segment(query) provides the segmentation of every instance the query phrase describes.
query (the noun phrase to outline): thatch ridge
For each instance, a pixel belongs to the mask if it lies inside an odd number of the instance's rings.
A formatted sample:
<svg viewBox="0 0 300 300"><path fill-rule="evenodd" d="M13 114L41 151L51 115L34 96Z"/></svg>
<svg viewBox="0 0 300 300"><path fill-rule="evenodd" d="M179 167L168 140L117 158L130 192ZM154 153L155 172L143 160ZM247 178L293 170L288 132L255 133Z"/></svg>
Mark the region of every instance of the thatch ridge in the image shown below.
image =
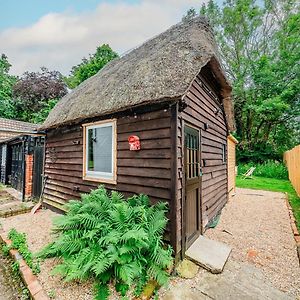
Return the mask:
<svg viewBox="0 0 300 300"><path fill-rule="evenodd" d="M51 112L41 128L51 128L80 121L80 120L113 113L146 104L162 101L162 99L178 99L183 96L196 76L204 65L213 60L217 74L226 97L230 94L231 88L218 63L216 46L212 31L206 19L202 17L198 17L191 20L183 22L173 26L166 31L153 38L121 57L110 62L94 76L88 79L59 101ZM227 114L227 118L233 118Z"/></svg>

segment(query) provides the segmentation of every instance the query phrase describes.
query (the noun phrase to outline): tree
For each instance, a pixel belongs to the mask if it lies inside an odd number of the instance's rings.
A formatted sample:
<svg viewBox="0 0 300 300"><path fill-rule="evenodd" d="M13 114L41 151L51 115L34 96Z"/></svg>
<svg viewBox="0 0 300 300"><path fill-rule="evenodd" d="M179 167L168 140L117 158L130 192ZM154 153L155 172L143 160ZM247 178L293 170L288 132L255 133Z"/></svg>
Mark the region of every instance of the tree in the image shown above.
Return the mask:
<svg viewBox="0 0 300 300"><path fill-rule="evenodd" d="M0 117L7 118L13 118L15 113L14 104L13 105L12 95L13 85L14 85L16 81L16 77L9 75L9 71L11 66L5 54L2 54L0 58Z"/></svg>
<svg viewBox="0 0 300 300"><path fill-rule="evenodd" d="M73 67L71 71L71 75L65 79L67 84L70 88L74 88L85 80L94 75L101 69L110 61L118 57L118 54L112 50L108 44L104 44L101 46L97 47L95 54L89 55L89 59L83 58L81 63Z"/></svg>
<svg viewBox="0 0 300 300"><path fill-rule="evenodd" d="M201 7L200 14L208 17L215 33L220 52L220 57L228 77L233 83L233 96L237 129L236 134L239 140L239 160L263 160L267 158L277 158L281 157L282 152L293 146L296 142L297 118L300 114L300 67L299 63L300 55L300 16L299 3L294 0L281 0L277 1L266 0L262 3L254 0L226 0L221 8L212 0L208 4Z"/></svg>
<svg viewBox="0 0 300 300"><path fill-rule="evenodd" d="M195 8L191 8L187 11L186 15L183 16L182 19L183 22L190 20L197 16L197 13Z"/></svg>
<svg viewBox="0 0 300 300"><path fill-rule="evenodd" d="M46 68L42 67L40 72L25 72L13 87L13 95L16 112L18 119L32 122L37 120L42 121L47 115L44 113L52 108L54 102L67 94L67 88L62 76L58 71L50 71ZM41 115L39 116L40 111Z"/></svg>
<svg viewBox="0 0 300 300"><path fill-rule="evenodd" d="M47 103L46 101L40 111L36 112L33 113L31 118L31 122L38 124L39 123L43 123L44 121L47 117L50 112L54 107L57 103L59 99L50 99Z"/></svg>

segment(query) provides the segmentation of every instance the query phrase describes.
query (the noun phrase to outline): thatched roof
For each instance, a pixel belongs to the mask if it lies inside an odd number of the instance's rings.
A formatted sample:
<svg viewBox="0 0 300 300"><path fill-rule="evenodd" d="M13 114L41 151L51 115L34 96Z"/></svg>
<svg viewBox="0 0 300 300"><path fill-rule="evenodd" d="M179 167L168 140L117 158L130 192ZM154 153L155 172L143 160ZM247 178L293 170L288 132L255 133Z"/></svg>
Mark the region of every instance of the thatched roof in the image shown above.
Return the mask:
<svg viewBox="0 0 300 300"><path fill-rule="evenodd" d="M180 99L188 89L191 83L200 71L203 66L210 62L214 72L223 89L224 98L230 96L231 88L224 75L217 60L216 47L212 32L206 20L201 16L188 21L182 22L174 26L118 59L113 60L95 75L82 83L69 94L63 97L52 110L43 125L42 129L78 122L83 119L109 114L146 104L162 101ZM228 99L224 107L228 112L228 121L230 127L232 116L230 112L232 110L231 103Z"/></svg>

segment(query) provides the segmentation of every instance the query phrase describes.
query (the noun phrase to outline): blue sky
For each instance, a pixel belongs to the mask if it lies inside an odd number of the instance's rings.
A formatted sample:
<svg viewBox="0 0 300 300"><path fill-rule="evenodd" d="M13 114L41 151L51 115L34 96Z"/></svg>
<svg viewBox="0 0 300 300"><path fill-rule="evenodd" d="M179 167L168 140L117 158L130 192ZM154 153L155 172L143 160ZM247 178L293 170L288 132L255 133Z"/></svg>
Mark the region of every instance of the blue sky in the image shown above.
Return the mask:
<svg viewBox="0 0 300 300"><path fill-rule="evenodd" d="M0 0L1 8L0 29L11 27L20 27L28 25L35 22L43 15L53 12L59 12L67 10L77 12L82 12L92 10L96 8L99 3L106 2L115 3L119 1L115 0L111 0L107 1L101 0ZM138 0L128 0L122 2L133 3L139 2Z"/></svg>
<svg viewBox="0 0 300 300"><path fill-rule="evenodd" d="M43 66L53 70L57 70L67 75L73 66L79 64L82 58L95 51L96 47L104 43L108 43L116 51L121 54L141 44L146 40L170 27L181 20L182 15L191 7L200 8L201 4L208 0L82 0L0 0L0 53L5 53L12 65L11 74L20 75L27 71L36 71Z"/></svg>

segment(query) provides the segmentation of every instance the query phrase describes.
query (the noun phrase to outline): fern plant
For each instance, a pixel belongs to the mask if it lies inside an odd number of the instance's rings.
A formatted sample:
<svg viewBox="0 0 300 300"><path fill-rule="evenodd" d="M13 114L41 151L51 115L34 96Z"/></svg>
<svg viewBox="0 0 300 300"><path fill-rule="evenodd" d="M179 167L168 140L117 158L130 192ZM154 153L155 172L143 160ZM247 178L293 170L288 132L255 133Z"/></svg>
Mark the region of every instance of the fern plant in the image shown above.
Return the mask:
<svg viewBox="0 0 300 300"><path fill-rule="evenodd" d="M142 287L148 280L153 279L160 285L166 284L168 277L166 270L172 263L172 250L170 246L166 247L163 242L163 235L167 222L166 213L168 208L164 202L151 206L148 197L144 195L134 196L125 200L121 194L115 191L108 193L102 186L88 194L83 194L80 201L72 200L66 206L67 214L56 218L54 222L54 230L57 234L57 239L46 247L37 255L42 258L53 257L60 257L62 262L53 271L63 276L66 281L76 280L83 281L92 276L97 282L96 286L95 299L105 299L109 296L108 283L113 281L118 292L124 297L131 286L136 287L136 295L140 294Z"/></svg>

